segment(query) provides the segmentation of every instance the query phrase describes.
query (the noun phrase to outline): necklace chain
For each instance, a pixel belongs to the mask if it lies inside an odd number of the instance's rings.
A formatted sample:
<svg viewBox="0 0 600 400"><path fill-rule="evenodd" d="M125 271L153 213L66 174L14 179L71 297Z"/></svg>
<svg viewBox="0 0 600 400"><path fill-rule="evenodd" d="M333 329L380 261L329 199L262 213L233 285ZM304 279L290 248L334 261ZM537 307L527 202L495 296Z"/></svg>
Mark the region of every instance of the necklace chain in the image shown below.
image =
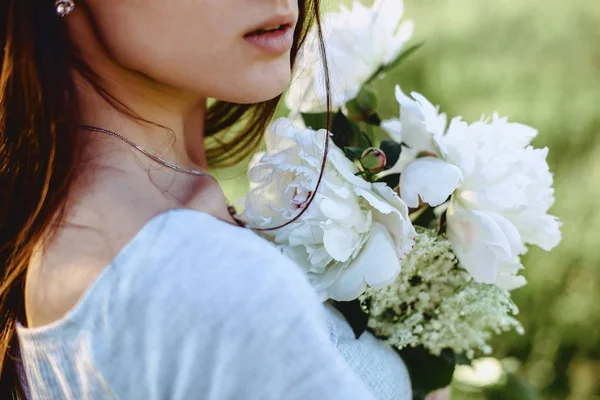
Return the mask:
<svg viewBox="0 0 600 400"><path fill-rule="evenodd" d="M201 176L211 176L210 174L204 171L188 169L178 166L148 152L146 149L127 138L113 131L104 128L88 125L81 125L81 128L88 131L92 131L99 132L111 135L118 138L128 144L142 153L149 158L156 162L174 170L184 173L192 175Z"/></svg>
<svg viewBox="0 0 600 400"><path fill-rule="evenodd" d="M139 145L127 138L113 131L100 127L88 125L80 125L81 129L89 131L93 131L108 134L120 139L156 162L179 172L197 176L208 176L215 179L212 175L204 171L188 169L180 167L163 159L152 154ZM238 217L235 207L228 204L227 207L228 212L239 227L247 227L245 223Z"/></svg>

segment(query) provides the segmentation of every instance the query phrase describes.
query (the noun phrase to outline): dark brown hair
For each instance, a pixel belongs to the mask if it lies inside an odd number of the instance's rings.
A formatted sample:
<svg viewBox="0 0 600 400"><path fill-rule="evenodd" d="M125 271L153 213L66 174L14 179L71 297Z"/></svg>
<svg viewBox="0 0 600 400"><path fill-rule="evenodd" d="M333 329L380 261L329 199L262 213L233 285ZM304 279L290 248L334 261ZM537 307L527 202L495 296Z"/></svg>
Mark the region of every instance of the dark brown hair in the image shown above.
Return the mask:
<svg viewBox="0 0 600 400"><path fill-rule="evenodd" d="M57 16L53 0L1 0L0 5L0 46L3 51L0 80L0 370L0 398L23 397L17 370L18 346L15 330L18 321L25 323L24 290L26 272L36 243L53 231L63 216L69 193L79 161L78 157L82 143L77 134L81 122L77 94L71 73L74 69L88 80L107 101L135 118L134 113L102 88L94 72L78 55L69 38L64 22ZM205 136L209 137L207 151L209 162L213 167L230 165L244 159L259 145L266 126L273 116L280 97L259 104L245 105L217 102L207 110ZM295 32L291 60L292 65L311 25L316 22L321 52L325 57L319 17L319 0L299 0L300 19ZM231 137L225 135L229 128L241 121L246 125L243 134Z"/></svg>

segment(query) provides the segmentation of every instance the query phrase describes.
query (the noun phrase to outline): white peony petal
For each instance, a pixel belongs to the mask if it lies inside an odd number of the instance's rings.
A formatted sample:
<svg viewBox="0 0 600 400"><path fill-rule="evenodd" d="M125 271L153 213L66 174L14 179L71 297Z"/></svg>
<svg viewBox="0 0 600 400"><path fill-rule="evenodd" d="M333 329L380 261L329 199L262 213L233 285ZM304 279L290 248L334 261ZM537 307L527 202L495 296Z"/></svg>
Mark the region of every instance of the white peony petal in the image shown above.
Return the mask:
<svg viewBox="0 0 600 400"><path fill-rule="evenodd" d="M308 221L302 220L291 229L287 232L289 232L287 240L291 246L311 245L315 245L323 243L323 239L324 233L319 221L311 220Z"/></svg>
<svg viewBox="0 0 600 400"><path fill-rule="evenodd" d="M329 160L333 166L337 169L341 176L353 186L357 187L361 187L367 189L370 187L368 182L362 178L354 174L358 172L358 169L355 164L351 161L336 147L332 144L331 150L329 154Z"/></svg>
<svg viewBox="0 0 600 400"><path fill-rule="evenodd" d="M404 203L388 186L383 183L373 183L373 192L368 192L361 189L357 189L357 194L366 199L373 208L374 220L384 225L393 238L398 258L402 259L413 248L416 232L408 214L408 207Z"/></svg>
<svg viewBox="0 0 600 400"><path fill-rule="evenodd" d="M444 161L431 157L426 157L418 159L406 166L400 178L400 189L401 197L409 207L414 208L418 207L420 198L426 203L434 207L444 203L460 184L463 178L462 174L459 168Z"/></svg>
<svg viewBox="0 0 600 400"><path fill-rule="evenodd" d="M300 246L279 246L279 250L285 255L296 263L300 267L307 273L312 267L308 260L308 255L305 248Z"/></svg>
<svg viewBox="0 0 600 400"><path fill-rule="evenodd" d="M447 213L447 235L454 251L461 264L473 277L476 281L490 284L495 283L500 265L512 260L516 257L512 247L515 243L507 237L507 233L515 233L504 225L498 224L498 216L488 212L461 209L456 203L451 203Z"/></svg>
<svg viewBox="0 0 600 400"><path fill-rule="evenodd" d="M511 253L513 257L526 252L526 248L516 227L508 220L501 215L493 212L490 212L485 215L492 219L505 236L510 247Z"/></svg>
<svg viewBox="0 0 600 400"><path fill-rule="evenodd" d="M322 185L328 189L341 199L349 199L352 194L351 187L342 177L337 174L325 174L322 181Z"/></svg>
<svg viewBox="0 0 600 400"><path fill-rule="evenodd" d="M499 287L503 289L511 291L525 286L527 282L526 278L520 275L499 275L495 283Z"/></svg>
<svg viewBox="0 0 600 400"><path fill-rule="evenodd" d="M335 281L327 290L329 297L338 301L350 301L355 299L365 291L367 284L376 288L380 288L388 284L396 278L401 268L394 246L393 241L386 228L381 224L375 223L373 231L369 240L359 255L339 276Z"/></svg>
<svg viewBox="0 0 600 400"><path fill-rule="evenodd" d="M334 261L334 260L324 247L322 245L318 245L314 246L306 245L305 248L308 255L308 260L311 266L309 272L315 272L322 273L326 269L328 265Z"/></svg>
<svg viewBox="0 0 600 400"><path fill-rule="evenodd" d="M524 124L507 122L507 118L501 118L496 114L495 114L489 128L499 132L495 135L501 140L504 145L513 149L520 149L530 144L533 139L537 136L538 132L537 130Z"/></svg>
<svg viewBox="0 0 600 400"><path fill-rule="evenodd" d="M396 193L388 186L382 182L376 182L372 184L372 188L374 193L378 194L394 208L395 212L399 213L403 219L409 221L409 212L408 207Z"/></svg>
<svg viewBox="0 0 600 400"><path fill-rule="evenodd" d="M339 202L334 199L330 198L325 198L320 202L319 206L323 215L327 218L332 219L336 221L343 220L350 217L354 210L348 203Z"/></svg>
<svg viewBox="0 0 600 400"><path fill-rule="evenodd" d="M525 277L517 275L518 271L524 267L518 262L509 262L500 266L498 272L495 284L499 287L506 290L514 290L523 286L527 283Z"/></svg>
<svg viewBox="0 0 600 400"><path fill-rule="evenodd" d="M472 173L475 167L477 151L475 144L468 136L468 124L463 121L461 117L454 117L451 121L447 131L445 135L439 137L436 142L442 150L444 160L460 168L464 176L467 177Z"/></svg>
<svg viewBox="0 0 600 400"><path fill-rule="evenodd" d="M348 262L344 263L334 263L331 265L327 266L325 273L315 273L309 272L308 277L311 283L317 292L322 293L325 300L329 299L328 289L339 277L345 269L347 269Z"/></svg>
<svg viewBox="0 0 600 400"><path fill-rule="evenodd" d="M436 107L427 99L422 95L416 92L411 92L411 96L416 100L420 107L426 131L435 136L439 136L443 134L446 128L447 119L445 113L439 113L438 107Z"/></svg>
<svg viewBox="0 0 600 400"><path fill-rule="evenodd" d="M337 261L344 262L348 260L355 250L361 240L360 235L355 230L341 227L332 223L323 226L324 235L323 236L323 244L328 253Z"/></svg>
<svg viewBox="0 0 600 400"><path fill-rule="evenodd" d="M382 288L394 280L401 270L401 264L396 253L394 243L387 229L381 224L375 222L373 231L370 238L357 258L352 262L351 266L342 276L348 275L349 278L353 273L361 271L365 282L370 286L376 289Z"/></svg>
<svg viewBox="0 0 600 400"><path fill-rule="evenodd" d="M383 120L380 125L383 130L390 135L391 138L398 143L402 143L402 135L401 133L402 127L401 123L399 119L390 119L388 120Z"/></svg>
<svg viewBox="0 0 600 400"><path fill-rule="evenodd" d="M397 58L405 44L410 40L413 35L414 31L414 25L413 21L404 21L398 28L395 34L388 50L388 54L386 58L386 63L390 63L392 61Z"/></svg>
<svg viewBox="0 0 600 400"><path fill-rule="evenodd" d="M544 250L549 251L558 245L561 240L561 235L560 228L562 224L556 217L548 214L531 212L524 211L517 216L511 218L520 232L525 243L536 245Z"/></svg>
<svg viewBox="0 0 600 400"><path fill-rule="evenodd" d="M418 151L423 151L432 153L436 153L436 149L433 142L433 134L426 129L426 117L422 109L420 104L403 93L400 87L396 85L396 90L395 94L397 100L400 105L400 117L402 141L409 147Z"/></svg>

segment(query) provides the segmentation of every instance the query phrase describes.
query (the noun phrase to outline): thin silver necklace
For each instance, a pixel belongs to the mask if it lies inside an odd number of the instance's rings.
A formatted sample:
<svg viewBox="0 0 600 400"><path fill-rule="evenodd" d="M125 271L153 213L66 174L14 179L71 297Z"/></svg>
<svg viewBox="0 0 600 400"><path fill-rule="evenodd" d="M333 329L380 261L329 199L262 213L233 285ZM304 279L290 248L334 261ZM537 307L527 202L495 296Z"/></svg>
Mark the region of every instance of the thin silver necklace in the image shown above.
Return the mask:
<svg viewBox="0 0 600 400"><path fill-rule="evenodd" d="M118 138L136 149L154 161L167 167L180 172L192 175L201 176L208 176L212 177L213 176L204 171L188 169L178 166L152 154L146 150L141 146L137 144L125 137L113 131L103 128L94 126L86 125L81 125L81 129L92 131L99 132L111 135Z"/></svg>
<svg viewBox="0 0 600 400"><path fill-rule="evenodd" d="M215 179L212 175L204 171L188 169L180 167L150 153L141 146L137 144L125 137L113 131L100 127L88 125L80 125L80 129L108 134L117 138L123 141L139 151L154 161L160 164L179 172L197 176L207 176ZM249 227L240 219L234 206L228 204L227 207L228 212L238 226L246 228Z"/></svg>

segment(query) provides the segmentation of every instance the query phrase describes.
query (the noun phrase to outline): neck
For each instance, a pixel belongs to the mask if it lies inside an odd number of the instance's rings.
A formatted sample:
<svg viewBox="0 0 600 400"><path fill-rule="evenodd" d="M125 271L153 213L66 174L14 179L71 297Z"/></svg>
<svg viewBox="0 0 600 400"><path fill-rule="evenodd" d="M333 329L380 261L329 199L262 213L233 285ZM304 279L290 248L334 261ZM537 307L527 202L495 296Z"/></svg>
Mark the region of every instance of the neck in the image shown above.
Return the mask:
<svg viewBox="0 0 600 400"><path fill-rule="evenodd" d="M107 90L116 99L137 117L131 117L126 110L117 108L110 104L87 84L82 83L80 92L82 115L82 123L99 127L113 131L125 137L155 155L181 167L189 169L206 169L207 165L204 143L204 122L206 103L205 98L192 98L181 93L169 93L142 86L136 86L129 83L118 84L113 80ZM104 137L92 140L96 147L98 140L107 143L114 143L115 139L103 134ZM97 133L90 133L97 136Z"/></svg>
<svg viewBox="0 0 600 400"><path fill-rule="evenodd" d="M75 78L79 92L82 124L93 125L116 132L160 157L183 168L194 169L206 169L207 163L204 146L204 119L206 107L206 100L203 96L157 82L148 76L122 65L112 57L109 50L98 37L88 14L82 12L69 19L69 28L72 34L77 40L77 46L81 56L93 69L100 79L99 85L119 102L139 118L133 118L109 103L96 91L90 83L75 72ZM103 137L102 141L113 143L117 138ZM102 134L92 133L97 136Z"/></svg>
<svg viewBox="0 0 600 400"><path fill-rule="evenodd" d="M147 87L128 84L118 85L114 83L106 90L140 118L133 118L109 103L92 88L82 82L80 89L82 124L91 125L112 131L142 147L148 152L184 169L206 171L207 165L203 134L206 105L206 100L202 98L190 98L180 94L149 90ZM176 171L152 160L120 139L105 133L81 130L81 134L87 136L84 149L84 176L94 175L96 183L103 182L104 188L113 188L115 192L124 193L123 186L143 197L157 200L159 208L176 206L180 204L188 206L209 187L211 192L217 189L213 181ZM217 204L211 212L216 215L225 215L224 209L225 201L218 189L219 201L203 199L205 204ZM118 172L119 180L123 180L121 184L116 183L114 171Z"/></svg>

